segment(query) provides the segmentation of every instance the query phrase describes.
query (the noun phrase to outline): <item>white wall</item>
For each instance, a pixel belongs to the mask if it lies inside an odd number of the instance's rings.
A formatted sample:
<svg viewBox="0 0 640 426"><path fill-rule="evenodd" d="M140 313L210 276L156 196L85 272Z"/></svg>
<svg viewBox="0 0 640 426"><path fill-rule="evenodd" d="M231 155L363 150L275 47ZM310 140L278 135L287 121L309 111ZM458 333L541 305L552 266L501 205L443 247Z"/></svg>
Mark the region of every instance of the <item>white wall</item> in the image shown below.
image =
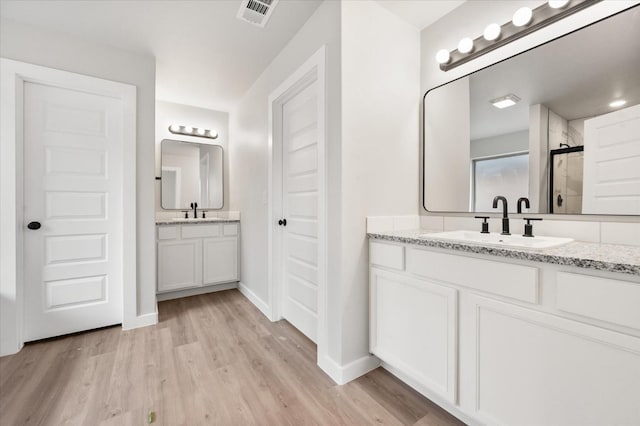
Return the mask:
<svg viewBox="0 0 640 426"><path fill-rule="evenodd" d="M6 58L133 85L137 86L137 129L136 167L137 179L136 185L137 197L137 305L138 315L156 313L155 284L155 239L153 183L154 179L154 162L155 58L134 54L106 46L89 43L83 40L2 19L0 23L0 54Z"/></svg>
<svg viewBox="0 0 640 426"><path fill-rule="evenodd" d="M418 156L419 113L421 98L419 91L419 63L420 40L419 31L373 1L344 1L342 7L342 186L336 189L342 196L342 279L340 283L343 336L342 365L368 355L368 248L365 216L414 214L419 197L418 178L420 160Z"/></svg>
<svg viewBox="0 0 640 426"><path fill-rule="evenodd" d="M471 159L478 158L496 156L520 152L527 152L529 149L529 141L528 130L521 131L478 139L471 141L470 153Z"/></svg>
<svg viewBox="0 0 640 426"><path fill-rule="evenodd" d="M486 25L491 22L503 23L509 21L514 11L522 6L536 7L544 2L539 0L511 1L488 1L480 0L466 2L421 32L421 92L425 93L432 88L470 73L591 23L638 3L638 1L605 1L596 4L562 20L447 72L441 71L435 60L435 55L438 50L444 48L451 50L455 48L459 40L464 37L474 38L482 33ZM605 217L571 216L566 219L585 221L585 220L612 220ZM638 220L633 217L615 217L615 219L626 222ZM430 215L424 209L420 208L420 215Z"/></svg>
<svg viewBox="0 0 640 426"><path fill-rule="evenodd" d="M254 293L257 299L265 306L268 300L267 275L268 228L267 217L268 151L268 96L277 87L322 46L326 44L326 83L327 125L326 134L328 163L328 228L329 232L328 251L333 254L328 260L328 282L337 286L340 281L340 194L332 193L330 189L339 187L341 182L340 121L341 117L340 100L340 3L332 1L323 2L300 30L265 70L230 114L230 137L229 150L231 193L231 210L240 211L242 219L241 248L241 283L248 290ZM328 334L332 340L329 344L330 356L335 360L340 359L340 330L338 313L334 312L329 325ZM340 300L334 292L329 292L328 306L338 306Z"/></svg>
<svg viewBox="0 0 640 426"><path fill-rule="evenodd" d="M155 134L155 176L160 176L161 150L161 140L170 139L217 145L222 146L224 155L223 160L224 181L223 200L224 204L222 210L229 210L230 201L229 156L228 148L229 132L229 113L164 101L156 101ZM196 137L171 134L168 129L171 124L184 125L218 131L218 137L214 140ZM155 189L155 212L162 211L160 195L161 182L156 180Z"/></svg>
<svg viewBox="0 0 640 426"><path fill-rule="evenodd" d="M368 358L368 261L365 216L380 214L414 214L418 199L418 138L420 97L419 90L419 32L373 1L345 2L327 1L323 3L305 25L258 79L230 116L231 139L230 146L232 209L241 211L243 230L241 268L242 284L264 302L268 300L267 277L267 207L266 202L268 162L268 95L322 45L327 45L327 77L328 231L328 356L341 368L354 361Z"/></svg>

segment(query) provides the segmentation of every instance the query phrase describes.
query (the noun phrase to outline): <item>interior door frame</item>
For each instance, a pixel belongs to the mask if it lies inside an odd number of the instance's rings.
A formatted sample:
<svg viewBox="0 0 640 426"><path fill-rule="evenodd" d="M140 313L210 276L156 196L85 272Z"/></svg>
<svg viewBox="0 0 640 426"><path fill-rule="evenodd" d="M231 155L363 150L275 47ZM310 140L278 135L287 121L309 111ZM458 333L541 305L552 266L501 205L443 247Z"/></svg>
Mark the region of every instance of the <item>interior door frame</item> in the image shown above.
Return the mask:
<svg viewBox="0 0 640 426"><path fill-rule="evenodd" d="M282 128L281 111L284 103L314 82L318 85L318 143L318 261L317 354L318 360L324 359L328 353L327 318L327 203L326 191L327 185L326 160L326 82L325 77L326 47L323 45L279 86L268 96L268 192L267 196L268 212L268 272L267 276L268 292L268 315L271 322L282 319L282 302L284 286L281 279L282 275L283 243L282 233L277 232L277 212L282 210Z"/></svg>
<svg viewBox="0 0 640 426"><path fill-rule="evenodd" d="M122 296L122 325L124 329L136 327L137 310L136 261L136 186L129 183L136 181L136 87L130 85L4 58L0 58L0 123L0 140L0 222L0 322L0 356L18 352L23 346L24 303L23 288L24 249L23 234L23 167L24 162L23 117L23 89L26 82L46 85L120 99L123 105L123 178L122 195L123 199Z"/></svg>

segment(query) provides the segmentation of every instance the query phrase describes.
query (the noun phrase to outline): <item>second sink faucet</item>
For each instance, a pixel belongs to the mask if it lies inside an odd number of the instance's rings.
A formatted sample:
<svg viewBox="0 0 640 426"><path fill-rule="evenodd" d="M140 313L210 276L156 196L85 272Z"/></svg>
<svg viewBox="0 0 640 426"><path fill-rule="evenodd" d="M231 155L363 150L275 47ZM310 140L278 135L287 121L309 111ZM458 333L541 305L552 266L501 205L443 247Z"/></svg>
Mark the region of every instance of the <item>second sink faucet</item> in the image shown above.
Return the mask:
<svg viewBox="0 0 640 426"><path fill-rule="evenodd" d="M198 205L197 202L192 202L190 206L193 210L194 211L193 216L193 217L197 219L198 217L197 213L197 209Z"/></svg>
<svg viewBox="0 0 640 426"><path fill-rule="evenodd" d="M507 200L504 196L496 196L493 200L493 208L498 208L498 201L503 201L503 211L502 226L502 230L501 235L511 235L509 231L508 205Z"/></svg>

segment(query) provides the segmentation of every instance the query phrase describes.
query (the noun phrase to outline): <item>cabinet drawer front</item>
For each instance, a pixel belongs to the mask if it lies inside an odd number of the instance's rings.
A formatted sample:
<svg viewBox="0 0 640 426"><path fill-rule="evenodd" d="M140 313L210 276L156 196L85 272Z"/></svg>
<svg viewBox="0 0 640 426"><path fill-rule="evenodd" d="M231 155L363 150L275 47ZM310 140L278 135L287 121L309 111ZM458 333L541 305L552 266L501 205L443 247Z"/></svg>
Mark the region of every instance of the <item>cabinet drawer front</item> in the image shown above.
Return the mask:
<svg viewBox="0 0 640 426"><path fill-rule="evenodd" d="M189 238L210 237L214 237L220 235L220 229L219 225L215 224L216 225L193 225L183 226L181 234L182 238Z"/></svg>
<svg viewBox="0 0 640 426"><path fill-rule="evenodd" d="M467 287L494 294L532 303L538 303L538 268L473 258L464 256L452 255L417 249L409 247L407 251L407 271L418 275Z"/></svg>
<svg viewBox="0 0 640 426"><path fill-rule="evenodd" d="M375 242L371 242L369 250L370 262L373 265L381 266L399 270L404 270L405 266L405 247L403 246Z"/></svg>
<svg viewBox="0 0 640 426"><path fill-rule="evenodd" d="M579 274L559 272L557 276L557 294L556 305L558 309L568 312L640 330L640 284L618 280Z"/></svg>
<svg viewBox="0 0 640 426"><path fill-rule="evenodd" d="M180 227L174 226L159 226L158 229L158 240L174 239L178 238L178 228Z"/></svg>
<svg viewBox="0 0 640 426"><path fill-rule="evenodd" d="M238 228L237 224L224 224L223 227L223 235L226 236L234 236L238 234Z"/></svg>

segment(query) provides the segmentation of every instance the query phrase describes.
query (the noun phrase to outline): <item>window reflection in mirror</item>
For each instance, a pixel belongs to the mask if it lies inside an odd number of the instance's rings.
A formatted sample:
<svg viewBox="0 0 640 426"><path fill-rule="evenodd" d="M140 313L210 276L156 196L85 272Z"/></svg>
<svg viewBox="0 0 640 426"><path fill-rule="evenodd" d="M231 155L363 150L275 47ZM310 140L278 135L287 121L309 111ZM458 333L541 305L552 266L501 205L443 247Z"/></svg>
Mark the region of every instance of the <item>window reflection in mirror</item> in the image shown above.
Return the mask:
<svg viewBox="0 0 640 426"><path fill-rule="evenodd" d="M508 197L510 210L515 210L516 200L522 196L531 199L531 213L601 214L640 215L640 5L634 7L523 53L426 92L423 105L424 143L424 207L431 212L496 212L490 207L493 196L502 195Z"/></svg>
<svg viewBox="0 0 640 426"><path fill-rule="evenodd" d="M161 141L161 203L163 209L178 210L190 210L190 203L197 202L199 209L219 209L223 207L223 151L221 146L166 139Z"/></svg>

